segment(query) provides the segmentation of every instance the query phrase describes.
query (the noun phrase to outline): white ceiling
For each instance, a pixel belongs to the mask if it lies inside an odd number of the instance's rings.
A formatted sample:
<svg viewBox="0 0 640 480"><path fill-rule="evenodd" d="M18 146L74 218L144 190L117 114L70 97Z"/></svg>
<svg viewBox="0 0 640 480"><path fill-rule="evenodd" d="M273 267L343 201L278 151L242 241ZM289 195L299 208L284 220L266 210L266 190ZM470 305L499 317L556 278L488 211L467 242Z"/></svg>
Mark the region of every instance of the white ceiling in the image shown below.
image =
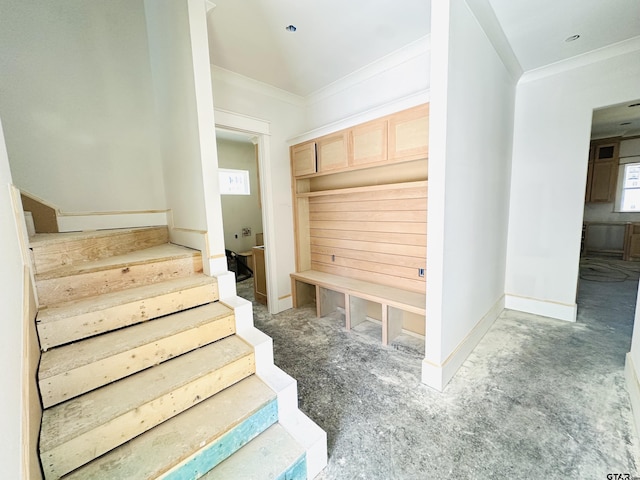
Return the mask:
<svg viewBox="0 0 640 480"><path fill-rule="evenodd" d="M216 6L208 14L208 23L211 63L217 66L304 97L319 90L380 58L430 34L430 0L326 0L322 1L300 0L213 0ZM488 31L497 28L524 73L582 54L640 36L640 0L466 0L474 12L481 12L480 20L492 24L484 26ZM639 116L632 108L620 107L615 115L618 124ZM577 41L564 42L571 35L581 35ZM298 28L294 34L285 30L289 24ZM606 119L607 131L612 132L613 122ZM610 118L604 114L598 114L593 119Z"/></svg>

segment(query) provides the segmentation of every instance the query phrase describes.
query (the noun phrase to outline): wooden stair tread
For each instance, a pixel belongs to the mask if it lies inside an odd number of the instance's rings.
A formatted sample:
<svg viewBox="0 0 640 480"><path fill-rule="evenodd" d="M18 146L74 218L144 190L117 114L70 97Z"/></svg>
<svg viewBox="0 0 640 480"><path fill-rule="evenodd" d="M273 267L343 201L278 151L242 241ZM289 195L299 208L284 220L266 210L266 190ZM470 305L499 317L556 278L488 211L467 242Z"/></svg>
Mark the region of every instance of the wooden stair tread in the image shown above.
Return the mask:
<svg viewBox="0 0 640 480"><path fill-rule="evenodd" d="M40 450L43 469L46 478L58 478L204 400L255 372L255 357L252 347L234 335L168 361L43 411L40 441Z"/></svg>
<svg viewBox="0 0 640 480"><path fill-rule="evenodd" d="M281 425L275 424L254 439L212 470L200 478L204 480L221 480L234 479L269 480L282 478L293 479L306 478L306 464L300 465L304 461L305 449L294 440ZM281 476L297 464L296 474Z"/></svg>
<svg viewBox="0 0 640 480"><path fill-rule="evenodd" d="M74 265L109 257L168 243L169 237L167 226L146 228L109 230L55 234L46 234L32 239L30 245L36 274L42 273L67 266Z"/></svg>
<svg viewBox="0 0 640 480"><path fill-rule="evenodd" d="M94 230L74 232L46 233L37 233L29 238L30 247L39 247L72 241L83 240L116 236L124 234L150 230L165 229L166 231L166 226L158 226L156 227L137 227L117 229Z"/></svg>
<svg viewBox="0 0 640 480"><path fill-rule="evenodd" d="M102 333L145 321L218 300L217 279L201 274L195 274L190 276L167 280L152 284L62 303L42 309L38 313L36 321L41 347L44 350Z"/></svg>
<svg viewBox="0 0 640 480"><path fill-rule="evenodd" d="M58 321L65 318L108 309L125 303L129 303L164 294L172 293L199 286L218 283L215 278L202 274L198 274L187 277L177 278L157 283L104 294L70 301L43 308L38 311L37 320L39 324Z"/></svg>
<svg viewBox="0 0 640 480"><path fill-rule="evenodd" d="M135 265L144 264L156 261L162 261L174 259L187 258L201 255L200 251L177 245L168 243L119 255L108 257L93 261L84 262L80 264L62 267L36 275L36 281L70 276L74 275L90 273L113 269L124 268Z"/></svg>
<svg viewBox="0 0 640 480"><path fill-rule="evenodd" d="M132 326L126 329L122 329L44 352L41 357L39 372L39 379L45 379L58 374L135 348L142 345L160 340L165 337L190 329L225 316L233 315L233 311L223 304L216 302L160 318Z"/></svg>
<svg viewBox="0 0 640 480"><path fill-rule="evenodd" d="M252 375L208 399L161 424L69 474L64 480L110 480L116 478L154 479L189 457L205 445L211 443L276 398L276 394L256 376Z"/></svg>
<svg viewBox="0 0 640 480"><path fill-rule="evenodd" d="M43 406L47 408L135 373L236 333L234 311L220 303L216 302L108 333L44 352L42 356L38 376Z"/></svg>

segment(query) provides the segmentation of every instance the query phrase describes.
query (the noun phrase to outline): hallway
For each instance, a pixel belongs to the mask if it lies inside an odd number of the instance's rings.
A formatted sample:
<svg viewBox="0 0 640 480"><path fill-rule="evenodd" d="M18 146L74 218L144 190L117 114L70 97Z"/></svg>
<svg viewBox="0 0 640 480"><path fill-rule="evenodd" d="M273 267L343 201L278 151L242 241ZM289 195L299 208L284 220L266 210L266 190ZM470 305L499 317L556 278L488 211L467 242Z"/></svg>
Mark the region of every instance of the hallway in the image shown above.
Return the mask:
<svg viewBox="0 0 640 480"><path fill-rule="evenodd" d="M578 323L574 324L505 310L443 392L439 394L420 383L422 352L410 344L381 346L379 340L364 332L346 332L338 316L316 319L310 307L271 316L262 305L254 303L255 325L274 339L275 363L298 380L300 408L328 432L329 463L320 479L397 479L460 478L471 479L528 478L532 479L603 478L610 472L640 474L640 455L624 379L624 360L630 344L640 264L592 259L582 265L579 295ZM238 284L238 295L249 298L252 279Z"/></svg>

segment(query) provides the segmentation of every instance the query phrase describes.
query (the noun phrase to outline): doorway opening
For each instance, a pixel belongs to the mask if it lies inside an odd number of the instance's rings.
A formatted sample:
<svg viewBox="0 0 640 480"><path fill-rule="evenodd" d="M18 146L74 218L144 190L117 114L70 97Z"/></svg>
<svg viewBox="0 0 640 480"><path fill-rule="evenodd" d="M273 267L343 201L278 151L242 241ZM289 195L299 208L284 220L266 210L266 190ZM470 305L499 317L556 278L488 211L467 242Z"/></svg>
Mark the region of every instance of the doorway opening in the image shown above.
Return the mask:
<svg viewBox="0 0 640 480"><path fill-rule="evenodd" d="M593 111L584 206L577 297L579 309L600 310L598 317L608 322L610 327L618 333L625 344L622 350L629 351L640 272L640 201L634 202L635 195L640 198L640 101L633 100L599 109Z"/></svg>

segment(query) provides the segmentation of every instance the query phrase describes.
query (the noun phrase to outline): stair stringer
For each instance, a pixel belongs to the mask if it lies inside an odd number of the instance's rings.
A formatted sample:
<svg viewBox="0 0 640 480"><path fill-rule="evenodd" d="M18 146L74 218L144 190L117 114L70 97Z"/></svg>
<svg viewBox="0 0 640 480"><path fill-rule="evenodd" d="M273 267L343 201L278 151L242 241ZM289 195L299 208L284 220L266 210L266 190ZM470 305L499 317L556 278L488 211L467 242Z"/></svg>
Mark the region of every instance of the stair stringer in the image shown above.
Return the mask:
<svg viewBox="0 0 640 480"><path fill-rule="evenodd" d="M274 364L273 355L273 342L270 337L256 328L253 323L253 307L250 301L234 295L225 298L221 297L220 301L234 311L236 322L236 335L254 347L255 355L256 375L272 389L277 394L278 410L278 420L282 427L306 450L307 479L313 479L327 466L327 439L326 432L302 412L298 407L297 381Z"/></svg>

